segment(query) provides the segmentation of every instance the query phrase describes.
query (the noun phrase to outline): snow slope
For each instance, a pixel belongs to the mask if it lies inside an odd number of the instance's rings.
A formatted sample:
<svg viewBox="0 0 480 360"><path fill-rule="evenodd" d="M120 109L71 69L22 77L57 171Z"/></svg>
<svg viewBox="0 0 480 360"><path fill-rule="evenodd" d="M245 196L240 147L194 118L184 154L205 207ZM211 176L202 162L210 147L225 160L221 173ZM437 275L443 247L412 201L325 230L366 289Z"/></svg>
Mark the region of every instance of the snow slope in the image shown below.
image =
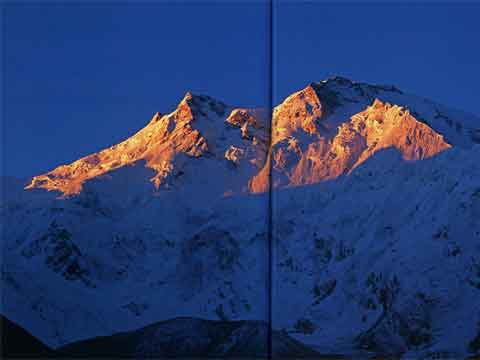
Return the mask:
<svg viewBox="0 0 480 360"><path fill-rule="evenodd" d="M144 129L117 145L25 181L3 178L4 195L1 206L3 237L1 251L2 312L53 348L88 338L137 329L152 323L177 317L194 317L225 320L266 320L268 301L268 188L273 181L273 326L325 353L395 353L410 356L445 353L454 356L478 352L480 312L480 180L479 119L388 86L362 84L338 77L312 84L292 95L274 109L270 140L268 112L258 109L235 109L209 97L187 94L172 113L154 116Z"/></svg>
<svg viewBox="0 0 480 360"><path fill-rule="evenodd" d="M433 158L413 163L404 161L396 149L386 149L349 174L335 181L274 193L274 231L275 251L273 315L275 328L285 328L297 333L303 342L316 345L324 351L341 349L346 353L356 353L362 349L378 353L406 354L412 357L436 352L455 358L480 349L468 347L479 336L480 309L480 145L470 150L448 150Z"/></svg>

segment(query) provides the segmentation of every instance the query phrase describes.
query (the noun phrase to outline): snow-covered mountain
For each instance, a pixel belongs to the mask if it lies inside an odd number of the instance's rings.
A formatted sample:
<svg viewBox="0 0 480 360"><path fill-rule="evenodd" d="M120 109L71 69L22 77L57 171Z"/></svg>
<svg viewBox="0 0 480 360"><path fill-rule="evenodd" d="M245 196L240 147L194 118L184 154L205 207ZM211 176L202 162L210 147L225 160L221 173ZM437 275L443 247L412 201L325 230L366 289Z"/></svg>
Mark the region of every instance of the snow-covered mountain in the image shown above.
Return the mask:
<svg viewBox="0 0 480 360"><path fill-rule="evenodd" d="M194 193L205 192L217 196L219 191L224 195L246 192L265 192L270 185L270 166L275 187L316 183L335 178L352 170L378 151L390 147L396 147L406 160L418 160L430 157L452 146L467 148L480 141L477 119L471 115L448 109L431 101L403 93L394 87L355 83L347 79L336 77L319 83L309 84L306 88L292 94L273 110L271 128L267 110L234 108L207 96L197 96L187 93L174 112L166 115L156 114L143 129L119 144L82 158L70 164L61 166L43 175L33 177L26 189L41 188L60 191L66 195L79 194L86 181L109 175L112 171L143 162L145 167L152 170L150 180L157 191L191 188ZM145 180L148 174L140 174L141 181Z"/></svg>
<svg viewBox="0 0 480 360"><path fill-rule="evenodd" d="M273 326L326 354L351 354L363 352L460 356L480 351L480 150L480 119L388 86L368 85L337 77L307 86L287 98L273 110L271 122L268 110L234 108L210 97L187 94L174 111L166 115L155 114L146 127L119 144L25 181L4 178L2 261L2 312L53 348L83 339L137 329L152 323L178 317L194 317L225 320L266 320L269 306L268 217L272 215L273 286L272 299ZM270 194L274 203L270 213L268 206Z"/></svg>
<svg viewBox="0 0 480 360"><path fill-rule="evenodd" d="M436 353L442 357L457 358L469 351L478 352L480 309L480 146L475 146L472 150L452 149L426 160L412 163L402 160L401 153L393 149L384 150L341 179L312 186L292 189L275 193L273 211L275 252L273 317L274 327L301 331L301 341L319 346L323 351L341 349L347 353L355 353L359 348L380 353L405 353L407 358Z"/></svg>
<svg viewBox="0 0 480 360"><path fill-rule="evenodd" d="M318 83L313 83L290 96L274 109L272 119L272 147L269 154L271 158L266 163L263 170L252 179L251 186L252 191L265 191L270 185L269 179L271 174L274 187L317 183L322 181L336 178L341 175L350 172L378 151L390 147L398 149L405 160L418 160L430 157L452 146L469 147L475 142L479 142L476 118L470 115L448 109L425 99L403 93L394 87L376 86L353 82L347 79L337 77Z"/></svg>
<svg viewBox="0 0 480 360"><path fill-rule="evenodd" d="M119 144L82 158L69 165L63 165L43 175L34 177L26 189L41 188L60 191L66 195L79 194L86 181L109 175L113 171L143 162L145 167L152 170L150 181L157 190L174 190L180 187L191 187L194 192L206 192L217 197L220 190L227 194L246 190L249 177L253 176L259 167L263 166L267 147L268 131L267 113L260 109L235 109L207 96L197 96L187 93L174 112L163 116L157 112L145 127L129 138ZM147 175L139 174L142 180Z"/></svg>

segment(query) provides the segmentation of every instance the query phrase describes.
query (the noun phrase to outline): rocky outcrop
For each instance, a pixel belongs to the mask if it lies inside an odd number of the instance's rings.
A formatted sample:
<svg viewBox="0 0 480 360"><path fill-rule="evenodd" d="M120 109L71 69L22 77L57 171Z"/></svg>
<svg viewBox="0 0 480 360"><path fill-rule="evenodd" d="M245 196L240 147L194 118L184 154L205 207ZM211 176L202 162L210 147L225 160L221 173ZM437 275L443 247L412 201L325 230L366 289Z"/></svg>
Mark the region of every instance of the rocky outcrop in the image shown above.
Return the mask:
<svg viewBox="0 0 480 360"><path fill-rule="evenodd" d="M72 195L81 192L84 182L120 168L144 161L146 167L155 170L156 174L150 179L156 189L171 189L175 179L184 176L188 161L203 158L217 160L219 173L224 171L221 159L231 146L236 145L245 155L247 177L263 165L266 139L264 114L261 110L249 109L233 109L221 102L207 96L197 96L187 93L174 112L166 115L156 113L145 127L123 142L82 158L68 165L63 165L43 175L35 176L26 189L40 188L59 191L66 195Z"/></svg>
<svg viewBox="0 0 480 360"><path fill-rule="evenodd" d="M334 133L327 121L325 126L323 119L322 106L313 88L309 86L304 90L293 95L275 109L273 122L274 126L273 144L269 154L269 160L263 169L250 181L250 189L254 192L261 192L267 190L270 179L273 187L310 184L333 179L350 172L378 151L390 147L397 149L405 160L421 160L435 155L451 147L442 136L410 114L408 110L396 105L385 103L377 99L363 111L356 114L337 128Z"/></svg>

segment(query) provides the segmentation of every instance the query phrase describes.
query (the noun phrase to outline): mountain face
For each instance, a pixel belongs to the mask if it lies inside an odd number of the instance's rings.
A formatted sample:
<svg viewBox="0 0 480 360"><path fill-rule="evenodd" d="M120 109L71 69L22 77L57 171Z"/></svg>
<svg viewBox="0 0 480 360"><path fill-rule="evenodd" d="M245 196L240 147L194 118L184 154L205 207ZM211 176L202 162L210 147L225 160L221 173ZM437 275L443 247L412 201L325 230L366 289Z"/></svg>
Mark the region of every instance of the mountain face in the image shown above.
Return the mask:
<svg viewBox="0 0 480 360"><path fill-rule="evenodd" d="M351 171L378 151L391 147L398 149L405 160L420 160L434 155L452 146L445 139L426 124L413 117L409 111L399 106L381 102L376 96L371 105L362 104L366 109L357 113L358 103L366 100L366 92L358 88L363 97L347 97L335 91L329 90L325 84L313 84L287 98L283 103L274 109L272 120L273 124L271 158L262 171L252 180L251 187L253 191L266 191L269 175L272 170L273 186L282 186L312 184L336 178ZM344 111L350 111L347 118Z"/></svg>
<svg viewBox="0 0 480 360"><path fill-rule="evenodd" d="M248 177L255 173L256 169L263 165L266 151L268 134L266 112L259 109L233 109L207 96L197 96L187 93L174 112L163 116L157 113L143 129L119 144L82 158L69 165L61 166L48 173L33 178L27 189L40 188L59 191L66 195L79 194L85 182L99 177L121 168L143 162L146 168L152 169L152 175L149 179L155 189L169 190L199 182L211 183L211 186L203 186L204 191L219 190L217 184L227 184L226 192L239 192L246 188ZM210 169L215 172L215 176L211 176Z"/></svg>
<svg viewBox="0 0 480 360"><path fill-rule="evenodd" d="M5 358L36 358L66 358L142 358L186 357L205 358L267 358L269 353L269 342L271 346L271 354L278 358L300 357L305 358L317 358L320 354L292 338L284 332L274 331L270 340L268 334L268 326L266 322L258 321L219 321L190 318L178 318L156 323L134 331L115 334L108 336L95 338L69 344L54 351L46 346L26 331L3 316L0 316L2 343L0 350L0 355Z"/></svg>
<svg viewBox="0 0 480 360"><path fill-rule="evenodd" d="M119 357L146 358L179 357L212 358L266 358L268 354L268 328L267 323L260 321L222 321L204 320L192 318L178 318L157 323L135 331L73 343L59 349L59 353L75 358L115 358ZM277 331L272 332L272 354L277 358L299 357L304 358L318 358L319 354L284 333Z"/></svg>
<svg viewBox="0 0 480 360"><path fill-rule="evenodd" d="M9 178L2 179L6 192L1 206L3 235L1 274L2 290L2 312L53 348L89 338L133 331L152 323L179 317L217 319L228 323L243 320L266 321L269 307L268 280L272 271L272 323L274 330L314 347L321 354L369 354L438 357L456 357L479 353L480 253L480 119L388 86L369 85L338 77L312 84L291 95L273 109L272 117L267 110L234 108L212 98L188 93L173 112L165 115L156 114L145 127L124 142L32 178L27 183ZM267 265L271 229L272 265Z"/></svg>
<svg viewBox="0 0 480 360"><path fill-rule="evenodd" d="M272 170L274 188L310 184L333 179L350 172L378 151L390 147L398 149L405 160L423 160L453 146L467 148L480 141L474 120L469 115L447 109L430 101L403 93L394 87L376 86L352 82L346 79L338 77L317 83L313 83L290 96L272 110L271 145L269 149L269 114L266 110L233 108L208 96L197 96L187 93L174 112L164 115L156 113L148 124L137 133L119 144L82 158L68 165L61 166L43 175L33 177L27 189L41 188L60 191L66 196L80 193L85 182L108 174L117 169L143 162L145 167L152 170L148 179L157 191L191 186L195 183L204 182L210 186L202 186L202 191L222 190L224 195L248 192L265 192L270 185L269 177Z"/></svg>
<svg viewBox="0 0 480 360"><path fill-rule="evenodd" d="M298 339L310 344L317 344L323 351L341 349L346 353L356 354L359 349L386 356L404 354L405 358L462 358L469 352L478 353L480 284L478 261L480 257L480 189L479 146L470 151L449 150L429 159L412 163L403 161L400 151L390 149L380 152L340 180L276 193L274 200L275 285L273 307L274 328L300 329Z"/></svg>

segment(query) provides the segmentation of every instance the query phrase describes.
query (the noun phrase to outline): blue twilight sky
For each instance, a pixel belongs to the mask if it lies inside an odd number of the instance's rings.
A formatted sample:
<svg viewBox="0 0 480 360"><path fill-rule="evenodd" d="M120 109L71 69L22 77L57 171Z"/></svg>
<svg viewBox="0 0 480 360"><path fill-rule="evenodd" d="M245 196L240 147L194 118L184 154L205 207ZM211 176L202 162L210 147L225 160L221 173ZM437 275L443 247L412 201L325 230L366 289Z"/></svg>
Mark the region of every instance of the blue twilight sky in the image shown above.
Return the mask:
<svg viewBox="0 0 480 360"><path fill-rule="evenodd" d="M405 91L436 100L441 103L479 115L480 99L478 89L480 82L480 1L461 4L457 1L439 3L427 2L389 4L387 0L361 4L357 3L314 1L300 5L292 1L278 0L282 2L276 8L274 19L274 58L277 100L307 82L321 79L337 74L359 81L384 84L393 84Z"/></svg>
<svg viewBox="0 0 480 360"><path fill-rule="evenodd" d="M155 111L171 112L187 90L210 95L235 106L266 106L269 98L270 19L268 1L224 1L212 2L162 2L137 5L85 2L81 5L52 4L48 5L8 5L3 8L3 20L4 170L7 175L25 176L34 175L120 141L146 124ZM475 88L480 82L480 50L477 44L480 33L480 4L462 5L355 5L342 3L310 2L295 3L275 0L273 30L274 102L309 83L337 74L357 80L376 83L392 83L405 90L478 114L478 92Z"/></svg>

